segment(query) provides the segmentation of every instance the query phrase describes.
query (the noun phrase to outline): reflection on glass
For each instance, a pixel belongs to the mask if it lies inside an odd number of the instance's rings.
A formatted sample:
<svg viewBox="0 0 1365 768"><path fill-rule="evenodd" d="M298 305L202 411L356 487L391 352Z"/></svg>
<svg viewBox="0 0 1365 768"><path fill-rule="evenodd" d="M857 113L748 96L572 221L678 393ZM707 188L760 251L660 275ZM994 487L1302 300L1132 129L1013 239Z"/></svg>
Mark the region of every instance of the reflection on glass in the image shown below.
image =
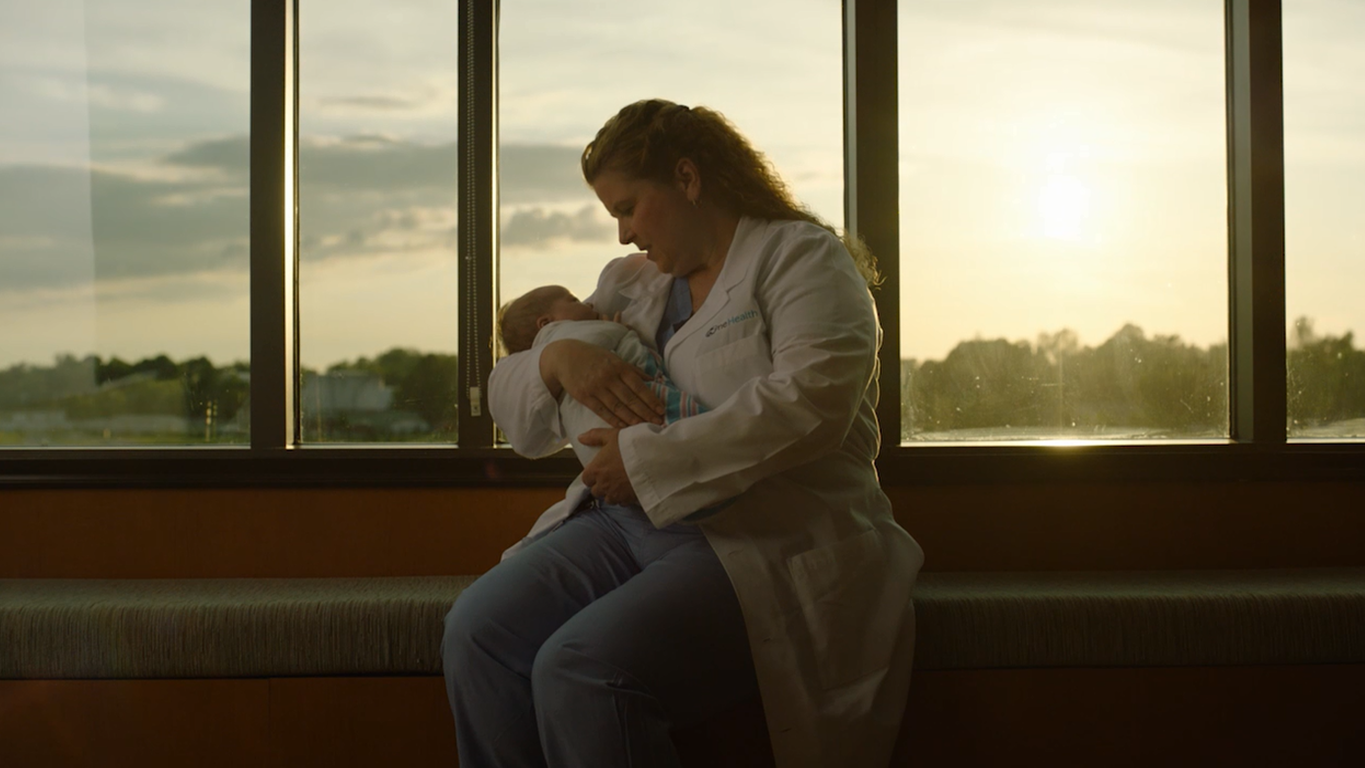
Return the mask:
<svg viewBox="0 0 1365 768"><path fill-rule="evenodd" d="M520 0L501 3L499 51L500 210L499 300L504 303L539 285L561 284L579 296L591 295L600 271L610 259L631 252L617 242L617 228L580 175L580 152L607 118L632 101L659 97L691 106L705 105L724 113L770 159L800 200L836 227L843 224L841 11L838 3L825 0L765 0L740 3L706 0L683 4L654 4L609 0L592 3L590 13L581 4Z"/></svg>
<svg viewBox="0 0 1365 768"><path fill-rule="evenodd" d="M899 11L900 277L903 440L1144 439L1224 436L1228 433L1226 329L1227 318L1223 4L1213 0L1134 3L1055 0L1017 4L900 0Z"/></svg>
<svg viewBox="0 0 1365 768"><path fill-rule="evenodd" d="M1365 48L1361 45L1360 30L1365 28L1365 5L1347 0L1298 0L1283 7L1285 120L1286 310L1289 321L1287 359L1288 434L1294 439L1365 439L1365 347L1353 334L1365 328L1365 175Z"/></svg>
<svg viewBox="0 0 1365 768"><path fill-rule="evenodd" d="M351 0L321 3L300 3L299 147L300 325L302 439L307 442L454 442L458 430L456 357L458 343L457 176L458 4L452 0Z"/></svg>
<svg viewBox="0 0 1365 768"><path fill-rule="evenodd" d="M44 3L5 3L0 9L0 261L0 445L192 445L248 442L249 372L248 244L249 8L243 4L187 4L160 0L58 0Z"/></svg>

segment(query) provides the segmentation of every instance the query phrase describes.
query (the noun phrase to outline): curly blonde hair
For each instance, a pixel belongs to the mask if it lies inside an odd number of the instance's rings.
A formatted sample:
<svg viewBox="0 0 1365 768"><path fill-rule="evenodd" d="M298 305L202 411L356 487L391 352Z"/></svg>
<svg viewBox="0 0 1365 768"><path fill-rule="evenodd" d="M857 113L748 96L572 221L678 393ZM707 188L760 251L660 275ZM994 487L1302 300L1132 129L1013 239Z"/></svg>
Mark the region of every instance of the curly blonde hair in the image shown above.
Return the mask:
<svg viewBox="0 0 1365 768"><path fill-rule="evenodd" d="M632 177L666 183L672 182L677 162L686 157L696 165L706 183L706 194L721 206L750 217L771 220L799 220L819 226L840 238L867 284L876 287L882 280L874 257L862 239L836 229L798 202L771 164L722 114L705 107L688 107L658 98L633 102L608 120L582 152L581 167L585 180L591 185L605 169L620 172Z"/></svg>

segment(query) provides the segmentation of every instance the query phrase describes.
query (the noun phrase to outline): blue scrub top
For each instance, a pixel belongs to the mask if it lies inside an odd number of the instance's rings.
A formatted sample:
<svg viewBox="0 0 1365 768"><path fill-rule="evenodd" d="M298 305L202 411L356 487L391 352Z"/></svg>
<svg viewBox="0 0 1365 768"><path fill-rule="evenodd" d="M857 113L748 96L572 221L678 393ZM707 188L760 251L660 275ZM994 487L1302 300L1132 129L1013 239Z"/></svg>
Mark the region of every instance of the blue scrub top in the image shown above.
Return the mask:
<svg viewBox="0 0 1365 768"><path fill-rule="evenodd" d="M656 347L662 359L667 343L680 328L692 316L692 301L689 287L686 278L674 278L671 288L669 299L659 326L656 332Z"/></svg>

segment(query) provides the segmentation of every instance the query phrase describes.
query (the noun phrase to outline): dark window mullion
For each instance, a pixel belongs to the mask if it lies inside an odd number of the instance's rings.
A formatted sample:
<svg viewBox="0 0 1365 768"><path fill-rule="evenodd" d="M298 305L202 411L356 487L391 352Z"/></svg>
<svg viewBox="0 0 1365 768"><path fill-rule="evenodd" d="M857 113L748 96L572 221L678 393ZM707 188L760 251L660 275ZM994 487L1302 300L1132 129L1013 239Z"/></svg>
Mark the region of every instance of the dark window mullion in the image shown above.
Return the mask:
<svg viewBox="0 0 1365 768"><path fill-rule="evenodd" d="M250 367L251 447L254 452L280 451L294 446L297 437L296 370L296 253L293 220L295 211L296 73L294 58L295 7L293 0L251 0L250 157Z"/></svg>
<svg viewBox="0 0 1365 768"><path fill-rule="evenodd" d="M1286 388L1284 222L1284 128L1281 6L1279 0L1227 0L1227 23L1229 179L1229 258L1230 324L1229 331L1231 432L1234 440L1268 448L1286 443Z"/></svg>
<svg viewBox="0 0 1365 768"><path fill-rule="evenodd" d="M460 307L459 378L459 447L481 448L493 445L493 423L487 407L487 377L492 364L493 262L496 245L496 127L495 114L497 0L463 0L460 16L459 37L461 72L459 94L458 218Z"/></svg>
<svg viewBox="0 0 1365 768"><path fill-rule="evenodd" d="M863 238L877 259L884 281L873 293L884 334L881 354L880 399L877 412L884 447L899 445L901 431L899 313L899 252L897 114L897 3L884 0L844 0L845 227Z"/></svg>

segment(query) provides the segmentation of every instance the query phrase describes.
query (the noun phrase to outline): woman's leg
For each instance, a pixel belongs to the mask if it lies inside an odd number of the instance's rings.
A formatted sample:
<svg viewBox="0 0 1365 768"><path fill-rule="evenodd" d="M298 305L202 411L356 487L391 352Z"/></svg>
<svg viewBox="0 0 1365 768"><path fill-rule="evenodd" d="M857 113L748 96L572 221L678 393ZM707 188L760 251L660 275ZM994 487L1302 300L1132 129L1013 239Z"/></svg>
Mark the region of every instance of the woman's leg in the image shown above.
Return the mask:
<svg viewBox="0 0 1365 768"><path fill-rule="evenodd" d="M574 517L530 547L489 570L462 593L446 617L442 651L448 695L455 719L461 768L544 768L545 762L538 734L531 682L533 661L545 640L582 609L637 573L640 569L618 528L597 510L590 510Z"/></svg>
<svg viewBox="0 0 1365 768"><path fill-rule="evenodd" d="M547 639L535 658L532 679L541 746L551 768L649 766L663 768L679 765L669 731L692 725L758 693L742 612L726 572L703 535L693 527L676 527L657 532L645 520L642 526L625 521L626 538L644 569L620 587L583 608Z"/></svg>

